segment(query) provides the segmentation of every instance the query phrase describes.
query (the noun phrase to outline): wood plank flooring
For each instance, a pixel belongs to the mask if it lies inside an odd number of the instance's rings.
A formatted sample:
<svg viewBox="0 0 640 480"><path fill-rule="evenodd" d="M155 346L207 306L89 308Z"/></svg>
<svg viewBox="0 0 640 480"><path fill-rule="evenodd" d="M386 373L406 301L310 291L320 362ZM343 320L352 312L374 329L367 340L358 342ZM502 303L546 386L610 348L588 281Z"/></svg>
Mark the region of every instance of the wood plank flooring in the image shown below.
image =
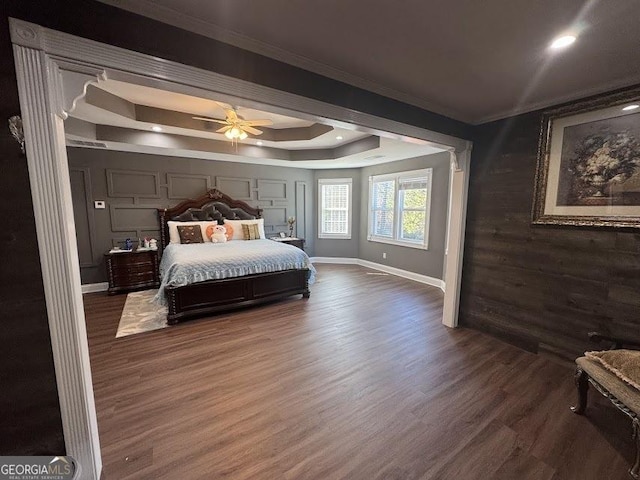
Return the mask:
<svg viewBox="0 0 640 480"><path fill-rule="evenodd" d="M442 292L434 288L355 266L318 265L318 279L307 302L297 297L264 306L184 323L167 329L114 339L125 296L85 295L85 304L105 479L221 479L296 480L513 479L552 480L625 479L632 459L631 428L626 418L593 391L587 417L576 416L568 410L575 397L571 366L556 363L470 329L448 329L441 325Z"/></svg>

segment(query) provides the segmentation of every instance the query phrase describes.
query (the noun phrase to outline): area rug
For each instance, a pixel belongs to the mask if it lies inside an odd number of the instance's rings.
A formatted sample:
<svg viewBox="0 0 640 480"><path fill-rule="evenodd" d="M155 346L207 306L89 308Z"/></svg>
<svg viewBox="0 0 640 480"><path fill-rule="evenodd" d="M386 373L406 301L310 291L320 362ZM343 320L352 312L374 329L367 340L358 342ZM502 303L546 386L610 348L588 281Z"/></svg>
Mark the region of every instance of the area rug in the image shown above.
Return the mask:
<svg viewBox="0 0 640 480"><path fill-rule="evenodd" d="M154 304L153 299L158 290L146 290L142 291L129 293L126 300L121 317L116 336L118 338L140 333L166 328L168 326L166 318L167 314L167 307Z"/></svg>

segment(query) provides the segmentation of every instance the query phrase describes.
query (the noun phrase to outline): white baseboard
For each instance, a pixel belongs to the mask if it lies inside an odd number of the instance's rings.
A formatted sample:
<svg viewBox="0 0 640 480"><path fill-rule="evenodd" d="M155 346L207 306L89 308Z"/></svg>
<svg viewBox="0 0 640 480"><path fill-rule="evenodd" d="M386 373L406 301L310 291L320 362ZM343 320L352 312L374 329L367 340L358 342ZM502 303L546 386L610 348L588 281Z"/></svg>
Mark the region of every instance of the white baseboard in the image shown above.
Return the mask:
<svg viewBox="0 0 640 480"><path fill-rule="evenodd" d="M385 265L369 261L356 258L330 257L311 257L312 263L327 264L356 264L364 267L369 268L401 277L421 283L436 287L445 292L445 283L443 280Z"/></svg>
<svg viewBox="0 0 640 480"><path fill-rule="evenodd" d="M311 257L310 260L314 263L337 264L358 264L358 258L330 257Z"/></svg>
<svg viewBox="0 0 640 480"><path fill-rule="evenodd" d="M83 284L82 287L82 292L83 294L87 293L91 293L107 291L109 286L108 282L102 282L104 283Z"/></svg>

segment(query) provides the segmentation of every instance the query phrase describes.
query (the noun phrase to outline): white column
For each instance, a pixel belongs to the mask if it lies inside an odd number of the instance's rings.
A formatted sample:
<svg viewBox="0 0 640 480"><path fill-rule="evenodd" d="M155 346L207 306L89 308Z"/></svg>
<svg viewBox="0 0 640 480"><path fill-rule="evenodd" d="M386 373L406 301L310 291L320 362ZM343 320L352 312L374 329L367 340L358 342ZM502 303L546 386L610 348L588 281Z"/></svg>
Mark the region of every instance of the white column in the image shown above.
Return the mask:
<svg viewBox="0 0 640 480"><path fill-rule="evenodd" d="M24 126L26 150L46 302L61 410L66 453L77 461L81 470L79 479L99 480L102 466L89 358L86 328L82 300L79 264L66 151L62 110L57 107L60 96L53 76L58 74L54 63L40 50L14 45L14 52L22 117Z"/></svg>
<svg viewBox="0 0 640 480"><path fill-rule="evenodd" d="M464 247L469 176L470 156L471 149L470 145L461 152L451 152L452 157L451 161L454 166L451 170L449 216L444 278L445 282L445 290L443 310L443 324L449 327L457 327L458 323L459 305Z"/></svg>

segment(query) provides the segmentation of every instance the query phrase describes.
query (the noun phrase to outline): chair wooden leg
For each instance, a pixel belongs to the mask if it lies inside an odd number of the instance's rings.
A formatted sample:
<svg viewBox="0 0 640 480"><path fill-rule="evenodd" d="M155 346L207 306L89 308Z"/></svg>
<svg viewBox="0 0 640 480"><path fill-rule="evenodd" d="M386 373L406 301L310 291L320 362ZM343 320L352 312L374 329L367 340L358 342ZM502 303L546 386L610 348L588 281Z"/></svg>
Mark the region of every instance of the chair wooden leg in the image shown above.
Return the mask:
<svg viewBox="0 0 640 480"><path fill-rule="evenodd" d="M635 460L634 464L628 473L635 479L640 479L640 421L637 417L633 421L633 437L636 448L636 453Z"/></svg>
<svg viewBox="0 0 640 480"><path fill-rule="evenodd" d="M574 413L582 415L585 411L587 406L589 383L588 379L588 375L581 369L577 367L576 373L574 377L578 392L578 402L576 406L572 406L571 409Z"/></svg>

